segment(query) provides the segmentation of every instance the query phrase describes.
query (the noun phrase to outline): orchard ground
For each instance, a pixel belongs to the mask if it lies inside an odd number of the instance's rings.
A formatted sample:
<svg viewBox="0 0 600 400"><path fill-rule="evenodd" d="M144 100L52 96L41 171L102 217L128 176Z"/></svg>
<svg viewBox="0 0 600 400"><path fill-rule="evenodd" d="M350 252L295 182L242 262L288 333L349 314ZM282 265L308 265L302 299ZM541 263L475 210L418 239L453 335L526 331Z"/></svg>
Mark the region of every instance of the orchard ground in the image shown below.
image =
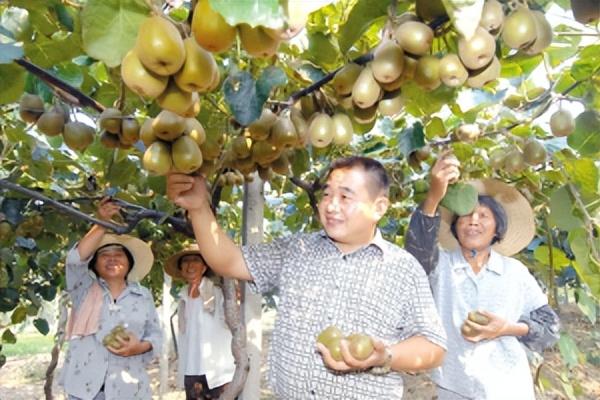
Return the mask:
<svg viewBox="0 0 600 400"><path fill-rule="evenodd" d="M599 323L593 326L579 310L576 305L568 304L561 307L561 321L564 329L575 341L581 353L596 362L588 362L585 368L580 365L575 367L569 372L563 369L558 348L547 351L539 374L541 380L552 387L536 397L541 400L556 400L569 399L594 400L600 398L600 337ZM17 355L9 356L6 365L0 369L0 400L44 399L43 389L45 372L50 358L49 353L30 355ZM431 400L436 398L433 385L425 374L405 377L405 399ZM263 313L263 341L266 355L275 312L271 311ZM174 371L169 372L169 392L161 398L165 400L177 400L185 398L183 392L175 387ZM151 367L150 372L155 393L158 393L159 371L158 364L154 363ZM260 400L270 400L274 398L263 381ZM64 396L55 379L53 390L55 400L64 400ZM573 397L567 397L562 382L571 384L574 390ZM266 375L265 356L261 366L263 380ZM63 360L62 355L55 375L57 377ZM155 394L154 399L160 399Z"/></svg>

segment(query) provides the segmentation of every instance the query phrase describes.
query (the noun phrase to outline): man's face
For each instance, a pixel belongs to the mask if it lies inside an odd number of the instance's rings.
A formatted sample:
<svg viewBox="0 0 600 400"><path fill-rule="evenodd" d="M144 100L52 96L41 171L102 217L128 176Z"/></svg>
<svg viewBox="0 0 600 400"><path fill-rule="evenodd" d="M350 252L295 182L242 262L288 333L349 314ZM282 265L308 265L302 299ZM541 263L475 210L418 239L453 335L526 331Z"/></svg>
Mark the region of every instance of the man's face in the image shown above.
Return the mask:
<svg viewBox="0 0 600 400"><path fill-rule="evenodd" d="M206 271L207 267L199 255L187 255L181 258L180 263L181 272L182 276L188 283L194 281L198 281Z"/></svg>
<svg viewBox="0 0 600 400"><path fill-rule="evenodd" d="M461 247L471 250L484 250L489 247L496 234L496 222L492 211L486 206L482 205L478 205L475 210L471 214L464 216L458 218L456 222L456 233Z"/></svg>
<svg viewBox="0 0 600 400"><path fill-rule="evenodd" d="M369 183L370 175L361 168L345 168L334 170L329 176L318 206L320 220L328 236L341 245L349 245L351 250L366 244L373 238L375 226L387 209L387 199L382 195L377 195L369 191Z"/></svg>
<svg viewBox="0 0 600 400"><path fill-rule="evenodd" d="M96 262L96 271L100 277L106 280L125 279L130 267L128 259L124 249L119 246L109 246L98 251Z"/></svg>

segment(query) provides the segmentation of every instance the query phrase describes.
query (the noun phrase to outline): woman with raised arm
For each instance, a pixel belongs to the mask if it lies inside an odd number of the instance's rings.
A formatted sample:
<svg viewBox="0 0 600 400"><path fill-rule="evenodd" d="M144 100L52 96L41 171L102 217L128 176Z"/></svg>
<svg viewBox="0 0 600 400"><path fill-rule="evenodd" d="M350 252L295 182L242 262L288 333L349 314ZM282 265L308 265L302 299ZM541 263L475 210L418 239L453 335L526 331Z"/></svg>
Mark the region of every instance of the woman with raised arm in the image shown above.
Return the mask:
<svg viewBox="0 0 600 400"><path fill-rule="evenodd" d="M439 399L505 400L509 399L534 400L534 388L525 348L540 352L555 343L559 335L559 319L548 304L547 297L525 265L511 256L519 252L530 243L535 233L533 212L527 200L514 188L497 180L485 179L468 182L476 188L479 194L477 207L469 214L462 216L455 215L443 208L438 211L438 206L446 193L449 184L459 178L459 161L451 155L444 155L432 166L429 191L423 204L412 216L406 239L406 249L420 261L429 277L435 301L448 337L448 350L443 364L433 372L432 377L437 385Z"/></svg>
<svg viewBox="0 0 600 400"><path fill-rule="evenodd" d="M149 245L133 236L106 234L106 228L95 224L82 239L68 253L66 263L66 285L72 301L72 309L67 328L69 347L60 380L70 400L99 400L148 399L152 397L146 366L156 353L161 351L162 335L153 299L150 291L138 283L150 271L154 258ZM98 209L98 218L108 221L119 212L119 206L106 198L101 200Z"/></svg>

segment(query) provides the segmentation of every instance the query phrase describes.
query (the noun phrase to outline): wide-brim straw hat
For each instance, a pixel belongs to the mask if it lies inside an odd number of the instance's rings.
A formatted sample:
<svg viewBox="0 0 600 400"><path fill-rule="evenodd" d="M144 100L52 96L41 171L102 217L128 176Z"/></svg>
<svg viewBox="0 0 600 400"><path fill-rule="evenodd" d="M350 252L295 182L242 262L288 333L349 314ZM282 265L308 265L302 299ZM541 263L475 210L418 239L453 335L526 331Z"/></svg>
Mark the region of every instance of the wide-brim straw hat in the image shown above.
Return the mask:
<svg viewBox="0 0 600 400"><path fill-rule="evenodd" d="M179 268L179 260L183 257L187 255L201 255L199 250L197 244L194 244L189 246L185 249L169 257L164 265L165 272L173 278L176 279L184 279Z"/></svg>
<svg viewBox="0 0 600 400"><path fill-rule="evenodd" d="M475 187L479 195L486 195L495 199L503 208L507 217L507 230L503 239L492 246L495 251L506 256L511 256L519 252L529 244L535 235L535 228L534 213L527 199L515 188L503 182L493 179L482 179L465 182ZM442 206L440 209L441 217L440 233L439 234L440 245L447 250L453 250L459 247L459 243L452 233L450 228L454 217L454 214Z"/></svg>
<svg viewBox="0 0 600 400"><path fill-rule="evenodd" d="M132 256L134 260L134 264L128 275L128 281L133 282L139 282L148 274L152 267L154 261L154 257L151 249L149 245L143 241L130 235L123 235L105 234L95 251L104 246L112 244L119 244L126 248Z"/></svg>

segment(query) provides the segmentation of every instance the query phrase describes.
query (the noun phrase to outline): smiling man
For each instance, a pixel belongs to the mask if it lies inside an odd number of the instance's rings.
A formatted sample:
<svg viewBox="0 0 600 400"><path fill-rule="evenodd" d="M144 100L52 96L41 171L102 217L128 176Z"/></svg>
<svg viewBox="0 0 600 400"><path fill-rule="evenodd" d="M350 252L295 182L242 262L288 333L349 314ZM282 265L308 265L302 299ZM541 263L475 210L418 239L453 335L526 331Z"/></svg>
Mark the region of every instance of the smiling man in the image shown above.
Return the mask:
<svg viewBox="0 0 600 400"><path fill-rule="evenodd" d="M377 161L362 157L351 157L335 161L329 169L318 209L323 231L312 233L301 233L278 239L267 244L239 247L220 229L209 207L209 196L203 178L177 174L168 176L168 195L176 204L188 210L201 254L214 271L221 275L249 281L254 289L263 293L278 287L280 300L270 352L270 382L277 398L289 400L300 399L400 399L404 390L400 371L417 371L436 367L441 363L445 350L445 335L438 317L425 273L415 259L402 249L383 239L376 225L390 206L387 196L389 181L383 166ZM325 346L316 343L317 334L333 324L347 334L360 333L369 335L373 340L375 351L365 360L356 359L349 353L348 343L343 339L341 346L341 359L335 361Z"/></svg>

